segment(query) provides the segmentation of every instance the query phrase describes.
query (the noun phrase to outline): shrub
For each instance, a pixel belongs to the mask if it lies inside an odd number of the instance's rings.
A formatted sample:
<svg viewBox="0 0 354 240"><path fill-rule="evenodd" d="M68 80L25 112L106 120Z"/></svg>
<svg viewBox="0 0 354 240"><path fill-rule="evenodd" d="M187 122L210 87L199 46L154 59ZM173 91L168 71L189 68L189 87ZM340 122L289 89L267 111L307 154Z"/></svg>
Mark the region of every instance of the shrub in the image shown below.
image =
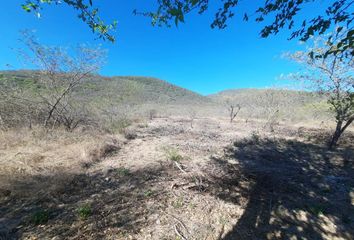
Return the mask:
<svg viewBox="0 0 354 240"><path fill-rule="evenodd" d="M318 215L324 214L326 213L326 209L325 206L321 205L315 204L316 205L308 206L308 209L310 213L315 215L316 216L320 216Z"/></svg>
<svg viewBox="0 0 354 240"><path fill-rule="evenodd" d="M126 176L130 175L130 170L126 168L122 167L118 168L117 171L118 175L122 176Z"/></svg>
<svg viewBox="0 0 354 240"><path fill-rule="evenodd" d="M153 191L149 189L150 190L146 190L144 193L144 196L147 197L151 197L152 196L154 192Z"/></svg>
<svg viewBox="0 0 354 240"><path fill-rule="evenodd" d="M40 211L35 212L32 217L32 221L35 225L39 225L47 223L49 219L49 214L48 212L43 210L38 210Z"/></svg>
<svg viewBox="0 0 354 240"><path fill-rule="evenodd" d="M122 132L124 133L124 137L129 140L132 140L137 138L137 132L136 134L135 130L131 129L126 129Z"/></svg>
<svg viewBox="0 0 354 240"><path fill-rule="evenodd" d="M81 206L80 206L77 211L80 218L80 219L84 220L88 218L90 215L91 217L92 211L91 206L89 204L85 204Z"/></svg>
<svg viewBox="0 0 354 240"><path fill-rule="evenodd" d="M88 153L88 158L92 161L100 161L100 160L113 155L119 151L121 147L116 143L113 141L112 143L108 142L104 143L90 149Z"/></svg>
<svg viewBox="0 0 354 240"><path fill-rule="evenodd" d="M124 133L124 130L132 124L131 120L126 118L121 118L123 119L117 119L111 122L108 127L110 132L115 133Z"/></svg>
<svg viewBox="0 0 354 240"><path fill-rule="evenodd" d="M183 156L179 154L177 150L173 148L166 148L165 150L167 158L172 161L176 162L180 162L183 158Z"/></svg>

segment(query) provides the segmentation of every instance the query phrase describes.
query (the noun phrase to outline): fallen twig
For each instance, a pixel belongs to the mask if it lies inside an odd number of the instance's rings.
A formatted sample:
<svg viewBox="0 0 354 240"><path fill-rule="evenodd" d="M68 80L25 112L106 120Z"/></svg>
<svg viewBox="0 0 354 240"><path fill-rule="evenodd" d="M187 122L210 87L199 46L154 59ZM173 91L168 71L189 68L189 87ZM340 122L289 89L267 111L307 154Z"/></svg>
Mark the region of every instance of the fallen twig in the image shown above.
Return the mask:
<svg viewBox="0 0 354 240"><path fill-rule="evenodd" d="M183 222L178 218L171 214L167 213L166 214L172 217L180 223L187 232L188 234L189 232L187 228Z"/></svg>
<svg viewBox="0 0 354 240"><path fill-rule="evenodd" d="M176 233L176 234L184 240L189 240L185 237L184 236L179 230L178 231L177 224L174 225L174 229Z"/></svg>
<svg viewBox="0 0 354 240"><path fill-rule="evenodd" d="M187 173L182 167L180 163L179 165L179 163L175 161L175 165L184 173L187 174Z"/></svg>

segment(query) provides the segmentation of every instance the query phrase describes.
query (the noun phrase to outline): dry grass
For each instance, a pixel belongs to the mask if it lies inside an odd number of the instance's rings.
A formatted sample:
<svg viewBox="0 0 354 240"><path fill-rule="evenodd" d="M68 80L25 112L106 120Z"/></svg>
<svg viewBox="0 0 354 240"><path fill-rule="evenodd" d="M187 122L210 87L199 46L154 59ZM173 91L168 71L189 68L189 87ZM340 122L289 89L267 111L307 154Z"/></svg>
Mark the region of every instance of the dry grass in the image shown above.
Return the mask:
<svg viewBox="0 0 354 240"><path fill-rule="evenodd" d="M48 132L40 128L36 128L31 130L25 129L4 131L0 133L0 180L1 184L0 188L11 188L17 185L13 182L21 181L22 178L28 178L35 176L47 176L62 172L79 173L83 171L81 168L108 156L119 149L119 140L113 136L100 136L99 133L69 132L60 129ZM33 180L30 192L43 188L41 183ZM17 190L23 193L25 185ZM16 189L11 190L16 191Z"/></svg>
<svg viewBox="0 0 354 240"><path fill-rule="evenodd" d="M349 213L353 209L354 183L351 177L354 172L353 146L351 141L343 141L343 147L335 151L327 152L322 138L317 136L315 128L287 126L281 123L274 132L266 132L261 121L246 121L238 119L233 125L226 119L197 118L192 129L183 118L157 118L142 126L132 127L135 137L128 140L121 136L103 135L99 133L68 133L57 130L48 135L39 129L27 131L2 132L0 151L2 183L0 194L0 235L21 239L138 239L224 239L353 239L354 220ZM37 213L48 213L45 223L36 225L30 220Z"/></svg>

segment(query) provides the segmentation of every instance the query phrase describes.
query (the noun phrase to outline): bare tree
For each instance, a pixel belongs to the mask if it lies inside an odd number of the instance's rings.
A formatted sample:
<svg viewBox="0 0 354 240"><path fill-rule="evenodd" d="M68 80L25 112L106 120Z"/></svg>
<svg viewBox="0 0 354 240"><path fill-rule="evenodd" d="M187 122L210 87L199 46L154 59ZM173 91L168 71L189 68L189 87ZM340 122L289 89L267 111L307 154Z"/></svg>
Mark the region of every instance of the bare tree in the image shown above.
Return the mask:
<svg viewBox="0 0 354 240"><path fill-rule="evenodd" d="M354 61L352 53L348 50L339 53L324 57L312 57L312 52L316 56L323 56L329 51L331 51L332 45L329 45L326 37L320 37L313 39L313 44L304 51L300 51L286 55L291 59L301 64L305 67L304 71L300 73L291 75L292 78L303 81L308 84L307 87L312 90L315 90L327 97L330 108L334 114L336 122L336 127L329 144L330 149L336 146L342 134L354 120ZM333 42L342 37L337 33L330 36ZM342 34L346 34L344 30Z"/></svg>
<svg viewBox="0 0 354 240"><path fill-rule="evenodd" d="M230 123L234 122L233 121L236 117L240 111L241 110L241 106L239 104L235 104L229 99L227 100L226 101L227 108L228 110L230 119Z"/></svg>
<svg viewBox="0 0 354 240"><path fill-rule="evenodd" d="M264 125L264 128L268 128L271 132L275 132L275 126L278 125L279 121L279 117L280 109L282 109L284 103L281 102L280 99L284 99L283 96L283 91L279 89L267 89L263 97L259 99L263 103L260 103L263 108L263 113L261 113L265 116L266 122Z"/></svg>
<svg viewBox="0 0 354 240"><path fill-rule="evenodd" d="M197 115L197 111L193 108L189 108L191 109L188 109L188 114L190 122L190 127L193 128L193 123Z"/></svg>
<svg viewBox="0 0 354 240"><path fill-rule="evenodd" d="M20 51L21 55L28 61L39 69L38 75L38 79L40 87L36 93L46 108L46 115L43 122L44 127L54 126L57 124L62 124L70 131L83 121L82 117L86 114L78 114L85 112L83 103L78 103L79 99L75 96L75 91L82 86L84 82L92 78L104 63L106 52L98 48L91 48L81 45L74 49L74 55L66 49L59 47L50 47L42 45L37 41L32 33L26 30L22 34L22 41L27 48L27 51Z"/></svg>

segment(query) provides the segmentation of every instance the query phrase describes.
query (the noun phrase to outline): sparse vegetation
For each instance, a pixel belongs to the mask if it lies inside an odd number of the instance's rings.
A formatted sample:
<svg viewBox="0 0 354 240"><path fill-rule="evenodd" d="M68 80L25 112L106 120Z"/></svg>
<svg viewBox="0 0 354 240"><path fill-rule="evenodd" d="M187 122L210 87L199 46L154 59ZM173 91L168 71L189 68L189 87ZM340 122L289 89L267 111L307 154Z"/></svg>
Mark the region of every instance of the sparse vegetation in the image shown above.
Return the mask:
<svg viewBox="0 0 354 240"><path fill-rule="evenodd" d="M129 176L131 174L129 169L122 167L118 168L117 171L118 175L123 176Z"/></svg>
<svg viewBox="0 0 354 240"><path fill-rule="evenodd" d="M165 148L164 149L165 153L168 160L175 162L180 162L183 158L181 154L179 153L177 149L171 147L167 147Z"/></svg>
<svg viewBox="0 0 354 240"><path fill-rule="evenodd" d="M154 192L150 189L149 189L145 191L144 190L144 195L145 197L149 197L153 196Z"/></svg>
<svg viewBox="0 0 354 240"><path fill-rule="evenodd" d="M174 208L182 208L184 205L184 201L183 197L180 197L178 198L174 201L171 203Z"/></svg>
<svg viewBox="0 0 354 240"><path fill-rule="evenodd" d="M30 127L32 124L42 124L46 128L54 128L57 126L64 126L67 130L71 131L76 128L79 124L88 124L90 121L88 110L85 105L85 96L76 94L78 88L82 87L83 83L93 76L99 69L103 63L104 59L104 51L83 46L78 47L74 56L70 55L61 48L44 46L37 41L30 31L23 32L21 40L27 49L20 52L22 58L34 65L39 69L35 74L33 82L27 80L27 83L31 83L30 87L27 85L21 87L21 82L16 83L3 81L8 89L2 88L6 92L1 94L9 101L14 102L15 105L11 111L18 111L18 105L25 105L20 108L28 110L22 114L30 117ZM19 91L31 91L24 95L15 93Z"/></svg>
<svg viewBox="0 0 354 240"><path fill-rule="evenodd" d="M77 212L80 219L85 220L90 217L92 213L92 209L90 205L88 204L84 204L79 207L78 206Z"/></svg>
<svg viewBox="0 0 354 240"><path fill-rule="evenodd" d="M309 206L308 208L310 212L311 213L315 215L316 216L318 216L322 214L325 214L326 210L325 212L325 207L324 207L321 205L312 205L314 206Z"/></svg>
<svg viewBox="0 0 354 240"><path fill-rule="evenodd" d="M36 221L31 220L32 224L23 227L23 234L38 234L32 225L51 225L42 234L46 236L67 226L65 220L74 213L86 224L97 222L99 226L108 226L98 229L93 225L94 232L84 232L83 236L93 235L99 239L108 232L119 239L133 236L138 239L144 236L146 228L153 229L155 239L175 238L178 233L168 231L176 226L177 231L190 239L200 239L207 235L218 237L221 230L230 234L248 228L263 239L261 231L242 220L235 225L233 216L238 216L242 209L246 221L252 222L247 215L257 215L256 209L281 209L273 216L278 223L285 219L292 219L289 213L306 214L317 224L319 219L335 216L336 222L345 232L335 233L339 236L350 236L353 222L344 216L347 211L346 188L354 185L344 177L345 184L332 182L326 183L329 173L325 172L325 154L330 154L334 165L333 170L351 164L352 132L350 128L342 143L347 152L338 151L326 153L322 143L329 137L324 127L334 123L329 120L328 104L323 96L307 92L273 89L259 90L253 89L225 92L205 97L172 86L156 79L127 77L107 78L97 76L89 79L74 94L90 93L88 103L94 124L84 125L69 133L58 125L49 131L36 123L31 116L19 119L17 115L12 115L13 124L9 124L9 116L4 116L0 133L1 189L0 201L9 201L16 205L12 199L25 195L22 199L30 205L38 200L39 196L53 196L55 205L59 202L67 202L66 206L59 215L47 220L45 214L39 214ZM35 72L3 72L0 84L16 81L17 87L35 84ZM232 112L239 124L229 124L231 118L225 117L225 98L241 105L243 110ZM167 221L161 216L150 215L151 204L160 212L175 216ZM330 202L319 202L308 195L303 196L300 188L321 198L330 199ZM135 220L141 217L145 219L154 219L152 224L141 225ZM99 211L93 211L92 205L77 205L81 202L97 202ZM156 108L162 116L150 119L148 112ZM317 234L304 231L299 235L316 240ZM3 211L5 218L11 219L12 206ZM297 220L290 220L294 226L308 224ZM307 164L308 160L319 170L315 173ZM269 232L277 226L270 224L263 231ZM206 220L214 223L207 229L203 228ZM257 200L260 193L267 205ZM31 193L22 187L31 184ZM159 96L153 94L154 89L160 89ZM250 199L251 207L247 207L245 199ZM26 212L19 211L19 215L28 217ZM125 233L117 235L109 229ZM347 167L343 176L352 171ZM0 107L6 108L6 104L0 101ZM268 217L259 214L261 221ZM290 234L290 230L281 230L285 234ZM168 164L163 164L162 159L168 159ZM196 231L190 231L194 226L198 226ZM36 96L28 90L28 96ZM239 139L230 145L231 139ZM334 199L340 195L344 200ZM193 107L184 108L187 103ZM198 217L191 217L191 211ZM71 233L63 233L65 238Z"/></svg>
<svg viewBox="0 0 354 240"><path fill-rule="evenodd" d="M41 225L47 223L49 219L49 213L47 211L43 210L39 210L33 214L32 217L31 221L36 225Z"/></svg>
<svg viewBox="0 0 354 240"><path fill-rule="evenodd" d="M136 137L137 139L137 132L136 134L135 130L126 128L123 130L123 133L126 139L131 140L135 139Z"/></svg>
<svg viewBox="0 0 354 240"><path fill-rule="evenodd" d="M65 17L65 21L56 21L51 30L45 25L37 34L52 43L64 43L68 46L43 45L35 36L36 30L23 30L18 42L5 38L13 36L12 31L23 25L12 16L18 12L4 14L4 38L0 39L1 64L7 71L0 70L0 239L73 239L153 239L175 240L208 239L212 240L249 239L354 239L353 207L354 203L354 60L353 0L337 0L323 5L320 0L266 0L255 9L245 1L221 0L213 2L206 0L163 0L151 5L125 1L124 6L152 6L147 12L134 9L133 14L150 17L155 25L163 26L187 21L184 16L196 10L201 14L208 10L216 11L211 28L226 28L236 6L246 11L242 19L267 23L260 32L263 39L288 27L291 39L301 39L296 52L283 55L304 66L303 71L287 75L293 69L290 64L278 65L283 59L275 57L288 44L250 39L250 28L239 29L243 39L233 39L234 31L212 34L197 26L172 31L172 37L166 37L167 32L136 28L136 22L131 21L132 26L123 26L128 34L117 48L105 43L111 54L100 45L74 44L85 37L67 17L69 7L79 12L78 16L100 38L115 42L112 33L118 23L107 24L100 17L95 0L23 0L22 9L36 14L39 19L46 6L66 6L59 15L53 15L53 20ZM125 73L133 69L137 73L169 76L171 81L195 89L198 93L152 77L114 76L110 74ZM208 95L204 95L233 84L237 86L263 86L263 89L231 89ZM277 83L271 79L284 80L296 80L289 90L288 82ZM17 2L4 1L5 10ZM64 24L66 34L57 27ZM307 11L309 6L316 6L315 11ZM15 53L7 51L10 43ZM13 59L16 52L20 61ZM106 12L118 10L113 7Z"/></svg>
<svg viewBox="0 0 354 240"><path fill-rule="evenodd" d="M229 124L229 119L196 119L192 129L185 126L186 118L175 117L153 119L147 127L134 129L139 133L135 141L125 141L123 136L101 136L100 132L87 136L77 131L71 132L57 129L50 132L34 128L30 134L26 128L22 133L14 130L2 132L0 136L1 182L0 188L11 191L10 195L0 197L0 204L12 203L0 209L2 217L11 220L15 210L18 218L32 219L22 205L32 206L40 201L49 206L59 207L47 221L38 220L40 225L46 224L46 228L37 228L33 222L22 225L21 236L51 236L59 232L65 238L72 236L70 231L61 231L71 227L76 232L84 226L91 226L89 231L82 230L82 236L99 238L108 234L121 240L129 236L139 239L145 237L153 239L174 238L178 235L174 229L190 239L200 239L207 235L217 239L221 231L234 237L245 229L261 239L278 228L286 236L300 236L315 240L319 236L352 236L352 221L345 215L352 209L348 193L353 185L352 168L344 167L352 163L351 156L352 141L347 141L347 151L327 152L324 144L302 140L304 135L311 135L315 139L316 130L305 127L300 131L304 134L297 136L298 128L284 125L279 126L276 133L269 137L269 132L263 130L264 122L251 121L247 123ZM297 226L311 226L315 224L321 231L300 231L278 227L286 224ZM268 220L270 216L275 220L268 224L255 227L255 222ZM340 231L327 230L328 224L339 226ZM71 219L82 219L73 224ZM230 139L236 139L235 143L230 145ZM205 221L212 222L205 228ZM81 163L89 163L85 168ZM57 204L65 201L65 206Z"/></svg>

